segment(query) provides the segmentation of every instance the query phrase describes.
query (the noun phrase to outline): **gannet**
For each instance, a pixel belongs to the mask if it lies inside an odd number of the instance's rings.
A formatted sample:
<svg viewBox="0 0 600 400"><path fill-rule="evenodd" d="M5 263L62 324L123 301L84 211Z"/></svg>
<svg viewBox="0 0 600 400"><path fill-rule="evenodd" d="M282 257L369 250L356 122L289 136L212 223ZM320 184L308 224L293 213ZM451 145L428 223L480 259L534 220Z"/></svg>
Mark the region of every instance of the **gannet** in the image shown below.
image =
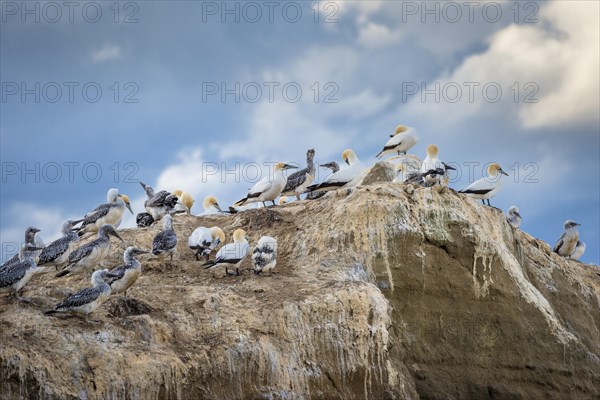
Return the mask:
<svg viewBox="0 0 600 400"><path fill-rule="evenodd" d="M425 174L431 171L435 171L444 168L441 161L438 156L439 152L438 147L434 144L432 144L427 147L426 153L426 157L423 161L421 165L421 173ZM436 173L431 173L423 176L426 182L433 184L437 183L441 178L444 174L440 175Z"/></svg>
<svg viewBox="0 0 600 400"><path fill-rule="evenodd" d="M193 206L195 202L195 200L191 194L178 189L172 193L178 198L178 202L174 209L177 211L182 211L190 214Z"/></svg>
<svg viewBox="0 0 600 400"><path fill-rule="evenodd" d="M447 188L449 183L449 179L448 170L456 170L455 168L441 161L441 166L437 168L428 170L429 171L420 174L416 173L412 173L408 175L407 181L421 184L422 186L429 187L437 186L443 188Z"/></svg>
<svg viewBox="0 0 600 400"><path fill-rule="evenodd" d="M335 190L341 188L350 188L356 186L362 177L363 167L355 152L351 149L346 149L342 154L342 158L349 166L348 168L342 169L333 174L321 183L312 185L307 188L307 190L312 191L318 190L321 191L326 191Z"/></svg>
<svg viewBox="0 0 600 400"><path fill-rule="evenodd" d="M508 209L507 216L507 220L510 225L514 228L519 228L521 224L522 220L522 218L519 212L519 210L516 206L512 206Z"/></svg>
<svg viewBox="0 0 600 400"><path fill-rule="evenodd" d="M280 162L275 165L273 175L264 177L251 188L246 197L235 203L234 206L239 207L248 203L259 202L261 201L266 208L266 201L272 201L273 205L275 205L275 200L282 192L286 185L286 179L283 173L284 170L291 169L297 169L297 167L281 162Z"/></svg>
<svg viewBox="0 0 600 400"><path fill-rule="evenodd" d="M134 284L141 274L141 262L136 257L136 256L150 253L147 251L130 246L124 252L123 260L125 264L110 270L109 273L114 276L108 282L114 294L124 293L124 297L127 297L127 290Z"/></svg>
<svg viewBox="0 0 600 400"><path fill-rule="evenodd" d="M508 176L497 163L491 163L487 169L487 177L482 178L474 182L465 189L458 192L463 193L470 197L477 199L481 199L483 204L485 205L484 200L487 200L488 206L491 206L489 199L493 197L498 193L502 186L500 174Z"/></svg>
<svg viewBox="0 0 600 400"><path fill-rule="evenodd" d="M200 215L202 216L223 214L223 212L215 196L208 196L204 199L203 203L203 207L204 211Z"/></svg>
<svg viewBox="0 0 600 400"><path fill-rule="evenodd" d="M35 245L35 247L43 248L44 245L42 240L36 237L37 233L41 231L34 227L28 227L25 232L25 239L24 244ZM22 261L19 257L20 251L10 259L0 266L0 270L4 268ZM39 257L40 251L35 251L31 253L37 263L39 261Z"/></svg>
<svg viewBox="0 0 600 400"><path fill-rule="evenodd" d="M203 264L204 269L214 269L225 266L226 275L230 275L228 268L236 268L236 274L239 275L239 267L249 250L249 245L247 240L245 237L245 231L241 229L237 229L233 234L233 243L230 243L222 247L217 254L215 260L210 260Z"/></svg>
<svg viewBox="0 0 600 400"><path fill-rule="evenodd" d="M282 205L284 205L288 203L288 197L284 196L281 196L278 201L277 204L281 206Z"/></svg>
<svg viewBox="0 0 600 400"><path fill-rule="evenodd" d="M57 269L64 266L68 262L70 254L74 251L79 241L79 235L74 230L75 225L76 225L83 220L68 220L63 222L61 232L63 236L44 247L39 257L38 265L43 266L53 266Z"/></svg>
<svg viewBox="0 0 600 400"><path fill-rule="evenodd" d="M418 142L418 135L414 129L403 125L399 125L396 129L394 134L390 135L391 139L386 143L384 147L376 157L380 158L385 155L390 154L404 154Z"/></svg>
<svg viewBox="0 0 600 400"><path fill-rule="evenodd" d="M177 235L172 226L173 220L172 216L168 214L163 217L163 229L154 237L153 242L152 255L169 255L172 262L175 250L177 243Z"/></svg>
<svg viewBox="0 0 600 400"><path fill-rule="evenodd" d="M95 310L108 299L111 293L111 288L105 280L115 277L106 269L94 271L91 279L92 287L83 289L76 293L68 297L53 309L45 312L46 316L57 313L73 313L87 315Z"/></svg>
<svg viewBox="0 0 600 400"><path fill-rule="evenodd" d="M80 236L88 232L97 232L100 227L104 225L111 225L117 229L120 224L126 207L133 215L133 213L128 196L119 194L117 189L111 188L107 194L107 203L101 205L92 211L86 214L79 230L78 231Z"/></svg>
<svg viewBox="0 0 600 400"><path fill-rule="evenodd" d="M321 164L320 167L330 169L332 173L335 173L339 171L339 166L336 161L332 161L324 164ZM312 200L320 198L324 196L327 192L325 191L309 191L306 198Z"/></svg>
<svg viewBox="0 0 600 400"><path fill-rule="evenodd" d="M147 185L140 181L140 184L144 190L146 194L146 199L144 203L144 207L146 207L149 200L155 195L155 191L154 190L151 186Z"/></svg>
<svg viewBox="0 0 600 400"><path fill-rule="evenodd" d="M406 167L403 163L399 163L394 166L394 168L396 175L393 181L393 182L402 183L406 182L408 173L407 172Z"/></svg>
<svg viewBox="0 0 600 400"><path fill-rule="evenodd" d="M307 187L314 181L315 175L315 170L313 161L315 154L315 149L308 149L306 156L306 168L298 171L288 176L287 181L282 193L283 196L296 196L297 200L300 200L300 195L305 193Z"/></svg>
<svg viewBox="0 0 600 400"><path fill-rule="evenodd" d="M137 214L136 219L136 223L137 227L142 228L151 226L154 222L153 218L149 213L146 212Z"/></svg>
<svg viewBox="0 0 600 400"><path fill-rule="evenodd" d="M579 241L579 233L576 227L581 225L571 220L567 220L564 224L564 228L565 230L555 245L553 249L554 252L564 257L570 258L573 254Z"/></svg>
<svg viewBox="0 0 600 400"><path fill-rule="evenodd" d="M221 243L225 243L225 235L221 228L215 226L210 228L200 227L194 230L188 239L188 244L191 250L196 250L195 253L196 260L199 260L199 255L202 254L208 260L211 252Z"/></svg>
<svg viewBox="0 0 600 400"><path fill-rule="evenodd" d="M253 251L252 256L253 265L255 274L258 275L264 272L268 272L271 274L276 265L277 249L277 241L275 238L267 236L262 236Z"/></svg>
<svg viewBox="0 0 600 400"><path fill-rule="evenodd" d="M174 210L175 206L180 202L176 195L164 190L155 193L152 188L146 185L142 182L139 182L144 189L148 197L144 204L146 210L153 218L155 222L161 219L167 214ZM149 195L150 193L154 193L151 197Z"/></svg>
<svg viewBox="0 0 600 400"><path fill-rule="evenodd" d="M338 163L334 161L329 161L331 162L325 163L320 165L320 167L330 169L332 173L335 173L339 171L340 169Z"/></svg>
<svg viewBox="0 0 600 400"><path fill-rule="evenodd" d="M13 291L17 298L19 298L18 293L38 270L38 269L35 259L36 252L42 249L34 244L27 244L23 244L19 252L19 259L21 260L0 270L0 292L8 292Z"/></svg>
<svg viewBox="0 0 600 400"><path fill-rule="evenodd" d="M110 236L113 236L124 242L113 226L108 224L103 226L99 229L97 238L73 250L68 259L68 266L61 270L55 277L62 277L74 271L89 267L94 265L98 262L105 258L108 252L110 243Z"/></svg>
<svg viewBox="0 0 600 400"><path fill-rule="evenodd" d="M579 240L576 246L574 251L570 257L570 258L574 260L578 260L582 257L585 252L586 248L586 244L583 242Z"/></svg>

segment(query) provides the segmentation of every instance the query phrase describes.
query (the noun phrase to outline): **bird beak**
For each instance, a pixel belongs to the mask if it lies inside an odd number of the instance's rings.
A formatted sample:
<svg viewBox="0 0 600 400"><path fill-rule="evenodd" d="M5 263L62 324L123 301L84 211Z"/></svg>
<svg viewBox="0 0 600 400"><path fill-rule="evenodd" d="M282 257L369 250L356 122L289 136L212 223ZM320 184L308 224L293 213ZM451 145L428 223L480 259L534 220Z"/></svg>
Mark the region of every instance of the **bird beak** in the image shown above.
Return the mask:
<svg viewBox="0 0 600 400"><path fill-rule="evenodd" d="M509 176L506 172L501 169L500 168L499 172L504 175L507 176Z"/></svg>
<svg viewBox="0 0 600 400"><path fill-rule="evenodd" d="M131 205L128 203L126 203L126 204L127 209L131 212L132 216L134 214L132 210Z"/></svg>
<svg viewBox="0 0 600 400"><path fill-rule="evenodd" d="M124 242L124 241L120 235L116 232L112 232L114 233L111 233L111 235L119 239L123 242Z"/></svg>
<svg viewBox="0 0 600 400"><path fill-rule="evenodd" d="M577 223L575 223L575 226L581 226L581 224Z"/></svg>
<svg viewBox="0 0 600 400"><path fill-rule="evenodd" d="M144 250L137 250L136 253L139 254L148 254L151 252Z"/></svg>
<svg viewBox="0 0 600 400"><path fill-rule="evenodd" d="M42 230L35 228L33 230L34 233L40 232Z"/></svg>
<svg viewBox="0 0 600 400"><path fill-rule="evenodd" d="M446 170L455 170L457 169L453 167L444 163L445 164L443 164Z"/></svg>
<svg viewBox="0 0 600 400"><path fill-rule="evenodd" d="M350 164L348 159L344 159L344 160L347 165L351 165Z"/></svg>
<svg viewBox="0 0 600 400"><path fill-rule="evenodd" d="M297 168L299 167L295 166L289 164L285 164L283 169L285 170L290 169L299 169Z"/></svg>
<svg viewBox="0 0 600 400"><path fill-rule="evenodd" d="M215 203L214 205L217 210L221 213L223 213L222 209L221 208L218 203Z"/></svg>
<svg viewBox="0 0 600 400"><path fill-rule="evenodd" d="M42 250L45 248L43 247L39 247L35 246L37 247L27 247L28 252L29 251L33 251Z"/></svg>
<svg viewBox="0 0 600 400"><path fill-rule="evenodd" d="M142 182L141 181L139 182L143 189L146 190L146 185Z"/></svg>
<svg viewBox="0 0 600 400"><path fill-rule="evenodd" d="M72 225L76 225L85 220L83 219L78 219L80 220L76 220L72 221Z"/></svg>
<svg viewBox="0 0 600 400"><path fill-rule="evenodd" d="M395 136L394 134L391 134L389 135L391 138Z"/></svg>

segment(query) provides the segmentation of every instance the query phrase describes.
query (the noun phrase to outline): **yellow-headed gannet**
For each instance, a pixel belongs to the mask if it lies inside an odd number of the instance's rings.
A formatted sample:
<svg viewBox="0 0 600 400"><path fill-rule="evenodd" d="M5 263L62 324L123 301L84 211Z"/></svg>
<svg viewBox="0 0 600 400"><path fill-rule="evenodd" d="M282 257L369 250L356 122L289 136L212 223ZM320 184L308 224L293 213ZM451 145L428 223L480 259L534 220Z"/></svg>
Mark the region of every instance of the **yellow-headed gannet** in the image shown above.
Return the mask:
<svg viewBox="0 0 600 400"><path fill-rule="evenodd" d="M101 205L92 211L86 214L82 223L81 227L78 232L81 235L88 232L97 232L102 225L111 225L117 229L122 220L123 214L126 208L133 214L128 196L119 194L117 189L111 188L107 194L107 203Z"/></svg>
<svg viewBox="0 0 600 400"><path fill-rule="evenodd" d="M204 199L203 203L203 207L204 211L200 215L202 216L223 214L223 212L215 196L208 196Z"/></svg>
<svg viewBox="0 0 600 400"><path fill-rule="evenodd" d="M395 178L394 178L393 182L402 183L406 182L408 173L406 167L403 163L399 163L394 166L394 167L396 174Z"/></svg>
<svg viewBox="0 0 600 400"><path fill-rule="evenodd" d="M284 205L288 203L288 197L284 196L281 196L278 201L277 204L281 206L282 205Z"/></svg>
<svg viewBox="0 0 600 400"><path fill-rule="evenodd" d="M68 259L69 265L56 274L56 277L62 277L74 271L93 266L100 261L105 258L108 252L110 243L110 237L113 236L122 241L123 240L112 225L106 224L99 229L97 238L73 250Z"/></svg>
<svg viewBox="0 0 600 400"><path fill-rule="evenodd" d="M416 132L413 128L408 127L404 125L399 125L396 129L394 134L390 135L391 139L386 143L384 147L376 157L380 158L385 155L392 154L404 154L414 146L418 141L418 136Z"/></svg>
<svg viewBox="0 0 600 400"><path fill-rule="evenodd" d="M310 191L326 191L335 190L341 188L352 188L360 181L363 171L363 166L356 154L352 149L346 149L342 154L342 158L349 166L348 168L342 169L333 174L321 183L312 185L306 189Z"/></svg>
<svg viewBox="0 0 600 400"><path fill-rule="evenodd" d="M251 188L246 197L240 200L234 204L235 208L249 203L256 202L262 202L266 208L266 201L272 201L273 205L275 205L275 200L282 192L286 185L286 179L283 173L284 170L291 169L296 169L297 167L284 163L280 162L274 166L273 176L268 176L264 177Z"/></svg>
<svg viewBox="0 0 600 400"><path fill-rule="evenodd" d="M487 200L487 205L491 206L489 199L493 197L498 193L502 186L500 174L508 176L497 163L491 163L487 169L487 177L482 178L474 182L465 189L458 192L463 193L470 197L477 199L481 199L483 204L485 205L484 200Z"/></svg>
<svg viewBox="0 0 600 400"><path fill-rule="evenodd" d="M215 269L219 267L225 267L226 275L231 275L228 269L231 268L236 268L236 274L239 275L239 267L249 250L249 245L247 240L245 237L245 231L241 229L237 229L233 234L233 243L227 244L220 249L217 254L215 260L210 260L203 264L204 269Z"/></svg>
<svg viewBox="0 0 600 400"><path fill-rule="evenodd" d="M225 242L225 235L221 228L215 226L210 228L203 227L199 227L194 230L188 239L188 244L191 250L195 250L195 254L196 260L199 260L199 255L205 256L208 261L210 254L220 244Z"/></svg>
<svg viewBox="0 0 600 400"><path fill-rule="evenodd" d="M147 199L144 204L146 210L152 217L156 221L160 220L167 214L172 212L177 204L180 203L178 197L174 194L164 190L155 193L153 189L142 182L140 183L147 195Z"/></svg>
<svg viewBox="0 0 600 400"><path fill-rule="evenodd" d="M314 181L315 175L314 161L315 149L308 149L306 157L306 168L298 171L288 176L286 184L281 195L288 196L296 196L297 200L300 200L300 195L306 192L306 188Z"/></svg>
<svg viewBox="0 0 600 400"><path fill-rule="evenodd" d="M152 225L154 222L153 216L146 212L142 213L138 213L136 217L136 223L137 227L142 228L148 227Z"/></svg>
<svg viewBox="0 0 600 400"><path fill-rule="evenodd" d="M586 248L586 244L583 242L579 240L576 246L574 251L570 257L570 258L574 260L578 260L582 257L585 252Z"/></svg>
<svg viewBox="0 0 600 400"><path fill-rule="evenodd" d="M38 269L35 259L35 255L41 248L35 246L35 244L23 244L19 252L19 259L21 260L0 270L0 292L12 292L19 298L18 293L38 270Z"/></svg>
<svg viewBox="0 0 600 400"><path fill-rule="evenodd" d="M106 269L94 271L91 279L92 287L83 289L76 293L68 297L53 309L45 312L46 316L57 313L70 313L87 315L95 310L108 299L111 293L111 288L106 280L115 277Z"/></svg>
<svg viewBox="0 0 600 400"><path fill-rule="evenodd" d="M136 256L150 253L147 251L130 246L124 252L123 260L125 264L110 270L110 274L115 276L108 281L114 294L124 293L124 297L127 297L127 291L137 280L141 274L141 262L136 257Z"/></svg>
<svg viewBox="0 0 600 400"><path fill-rule="evenodd" d="M254 272L257 276L263 272L268 272L271 274L276 265L277 251L277 241L275 238L267 236L262 236L253 251L252 257Z"/></svg>
<svg viewBox="0 0 600 400"><path fill-rule="evenodd" d="M564 228L565 230L555 245L553 249L554 252L564 257L569 258L572 256L575 251L577 244L579 241L579 233L576 227L581 225L571 220L567 220L564 224Z"/></svg>
<svg viewBox="0 0 600 400"><path fill-rule="evenodd" d="M176 233L173 228L173 220L172 215L168 214L163 217L163 229L154 237L153 242L152 255L169 255L172 262L175 250L177 243L177 237Z"/></svg>
<svg viewBox="0 0 600 400"><path fill-rule="evenodd" d="M40 230L34 227L28 227L25 232L25 239L24 244L28 244L35 247L43 248L44 245L42 239L36 238L37 234ZM22 261L19 257L20 251L10 259L0 266L0 270L4 268ZM31 254L36 262L36 264L39 260L39 255L41 251L33 251L29 254Z"/></svg>
<svg viewBox="0 0 600 400"><path fill-rule="evenodd" d="M508 209L507 216L507 220L510 225L514 228L519 228L522 222L522 218L519 212L519 210L516 206L512 206Z"/></svg>
<svg viewBox="0 0 600 400"><path fill-rule="evenodd" d="M177 211L183 211L190 215L191 209L196 201L191 194L178 189L172 193L178 198L178 202L174 209Z"/></svg>
<svg viewBox="0 0 600 400"><path fill-rule="evenodd" d="M56 269L61 268L68 262L70 254L74 251L79 241L79 235L75 232L74 227L83 220L68 220L63 222L61 232L63 236L44 247L39 257L38 265L43 266L54 266Z"/></svg>

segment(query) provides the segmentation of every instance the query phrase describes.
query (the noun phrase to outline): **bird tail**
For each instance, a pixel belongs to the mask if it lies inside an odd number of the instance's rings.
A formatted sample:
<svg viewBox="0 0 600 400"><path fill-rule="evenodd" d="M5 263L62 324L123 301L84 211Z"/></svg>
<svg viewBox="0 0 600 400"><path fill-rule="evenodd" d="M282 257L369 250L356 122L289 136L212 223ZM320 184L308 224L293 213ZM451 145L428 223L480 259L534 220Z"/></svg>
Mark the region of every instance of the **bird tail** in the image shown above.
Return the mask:
<svg viewBox="0 0 600 400"><path fill-rule="evenodd" d="M377 158L381 158L382 154L384 150L380 151L376 156Z"/></svg>
<svg viewBox="0 0 600 400"><path fill-rule="evenodd" d="M308 186L305 192L306 193L314 191L319 189L321 184L316 184Z"/></svg>
<svg viewBox="0 0 600 400"><path fill-rule="evenodd" d="M72 272L71 271L67 269L64 269L62 270L55 275L55 277L62 277L67 275Z"/></svg>
<svg viewBox="0 0 600 400"><path fill-rule="evenodd" d="M162 253L162 251L161 250L153 249L152 252L153 255L158 255Z"/></svg>
<svg viewBox="0 0 600 400"><path fill-rule="evenodd" d="M217 263L213 260L210 260L201 265L204 269L208 269L214 266Z"/></svg>
<svg viewBox="0 0 600 400"><path fill-rule="evenodd" d="M56 311L58 310L49 310L43 313L46 315L52 315L58 312Z"/></svg>
<svg viewBox="0 0 600 400"><path fill-rule="evenodd" d="M234 207L229 207L229 212L230 214L234 214L238 213L238 209L237 211Z"/></svg>
<svg viewBox="0 0 600 400"><path fill-rule="evenodd" d="M249 197L246 197L240 200L235 203L234 204L235 207L244 205L248 198Z"/></svg>

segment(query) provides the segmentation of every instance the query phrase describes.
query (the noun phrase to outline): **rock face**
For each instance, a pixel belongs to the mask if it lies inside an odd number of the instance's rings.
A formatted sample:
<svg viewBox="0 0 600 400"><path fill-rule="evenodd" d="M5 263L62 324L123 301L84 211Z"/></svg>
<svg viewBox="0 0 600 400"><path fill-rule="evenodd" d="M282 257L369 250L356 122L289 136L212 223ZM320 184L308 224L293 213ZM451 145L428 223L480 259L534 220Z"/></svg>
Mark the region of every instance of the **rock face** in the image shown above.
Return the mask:
<svg viewBox="0 0 600 400"><path fill-rule="evenodd" d="M89 272L58 279L52 273L36 275L24 292L30 303L0 297L0 397L4 399L393 399L591 399L600 397L600 269L553 255L548 245L510 227L500 211L483 206L451 191L443 192L394 183L374 183L351 192L334 192L319 200L298 202L275 208L251 210L232 216L197 217L177 215L174 225L180 239L174 263L143 257L143 273L126 300L115 295L87 320L79 318L49 317L42 314L65 295L89 284ZM235 228L244 228L253 244L264 234L279 238L279 257L274 276L254 276L247 258L241 277L225 277L202 270L187 245L187 237L196 226L222 226L229 241ZM161 223L150 228L120 231L127 243L148 248ZM119 264L124 246L115 242L106 267Z"/></svg>

